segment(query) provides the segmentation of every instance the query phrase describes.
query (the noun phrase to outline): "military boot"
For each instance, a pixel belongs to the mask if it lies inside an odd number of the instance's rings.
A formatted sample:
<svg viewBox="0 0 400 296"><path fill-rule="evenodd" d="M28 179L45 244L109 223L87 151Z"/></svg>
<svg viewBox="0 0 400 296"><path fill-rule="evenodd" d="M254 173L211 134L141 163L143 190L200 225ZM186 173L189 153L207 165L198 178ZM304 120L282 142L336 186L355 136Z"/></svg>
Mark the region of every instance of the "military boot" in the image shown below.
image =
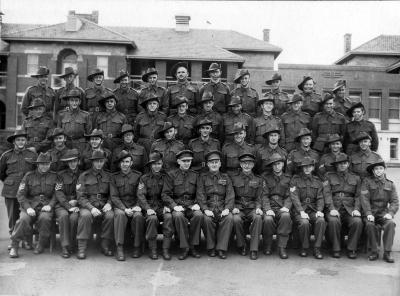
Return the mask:
<svg viewBox="0 0 400 296"><path fill-rule="evenodd" d="M106 256L113 256L113 253L110 247L110 241L107 239L103 238L101 241L101 247L102 253Z"/></svg>
<svg viewBox="0 0 400 296"><path fill-rule="evenodd" d="M125 261L125 257L124 253L123 246L122 244L118 244L117 247L117 254L116 256L118 261Z"/></svg>
<svg viewBox="0 0 400 296"><path fill-rule="evenodd" d="M383 255L384 262L385 260L388 263L394 263L394 258L392 256L390 251L385 251Z"/></svg>
<svg viewBox="0 0 400 296"><path fill-rule="evenodd" d="M80 259L86 259L87 240L85 239L79 239L78 242L78 249L77 258Z"/></svg>
<svg viewBox="0 0 400 296"><path fill-rule="evenodd" d="M17 241L12 241L11 246L9 253L9 257L12 258L17 258L19 257L18 250L19 246L19 242Z"/></svg>
<svg viewBox="0 0 400 296"><path fill-rule="evenodd" d="M46 245L47 238L43 238L43 237L39 235L39 240L34 250L34 254L38 255L39 254L43 253L45 248L45 243Z"/></svg>
<svg viewBox="0 0 400 296"><path fill-rule="evenodd" d="M157 260L158 259L157 248L157 241L155 240L149 240L148 243L149 249L150 251L149 258L153 260Z"/></svg>
<svg viewBox="0 0 400 296"><path fill-rule="evenodd" d="M171 256L169 252L169 248L163 248L162 257L163 255L164 260L171 260Z"/></svg>

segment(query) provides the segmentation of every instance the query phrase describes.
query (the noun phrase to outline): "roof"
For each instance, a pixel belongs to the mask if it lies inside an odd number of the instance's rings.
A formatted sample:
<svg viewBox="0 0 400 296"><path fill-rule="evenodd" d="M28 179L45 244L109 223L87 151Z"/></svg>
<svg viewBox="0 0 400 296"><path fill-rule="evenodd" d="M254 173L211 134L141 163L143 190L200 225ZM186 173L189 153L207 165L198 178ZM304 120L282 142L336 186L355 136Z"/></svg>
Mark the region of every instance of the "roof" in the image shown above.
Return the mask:
<svg viewBox="0 0 400 296"><path fill-rule="evenodd" d="M389 73L399 73L400 69L400 59L399 61L393 64L388 67L387 67L386 71Z"/></svg>

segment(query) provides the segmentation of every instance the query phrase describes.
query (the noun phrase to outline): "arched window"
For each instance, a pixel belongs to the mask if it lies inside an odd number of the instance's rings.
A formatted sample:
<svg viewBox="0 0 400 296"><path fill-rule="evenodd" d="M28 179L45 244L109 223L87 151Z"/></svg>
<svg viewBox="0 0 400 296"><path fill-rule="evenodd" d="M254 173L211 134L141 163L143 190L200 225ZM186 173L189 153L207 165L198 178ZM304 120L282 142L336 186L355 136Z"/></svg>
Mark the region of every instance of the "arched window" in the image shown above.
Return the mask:
<svg viewBox="0 0 400 296"><path fill-rule="evenodd" d="M57 64L57 72L59 73L63 73L65 68L67 67L71 67L77 70L77 61L78 57L76 53L73 49L62 49L58 55Z"/></svg>

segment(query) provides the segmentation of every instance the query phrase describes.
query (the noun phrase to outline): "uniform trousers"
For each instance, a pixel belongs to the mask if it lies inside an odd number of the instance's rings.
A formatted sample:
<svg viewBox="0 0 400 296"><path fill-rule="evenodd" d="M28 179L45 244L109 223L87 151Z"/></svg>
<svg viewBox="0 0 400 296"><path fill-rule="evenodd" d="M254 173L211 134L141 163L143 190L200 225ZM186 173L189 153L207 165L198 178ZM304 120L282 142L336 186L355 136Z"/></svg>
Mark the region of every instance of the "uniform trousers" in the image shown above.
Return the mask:
<svg viewBox="0 0 400 296"><path fill-rule="evenodd" d="M35 210L37 216L29 216L25 209L21 209L19 218L16 223L10 239L14 242L18 242L24 239L32 234L32 227L34 223L37 223L37 228L39 235L39 239L45 239L51 236L51 226L53 214L53 211L48 212L44 212L39 210Z"/></svg>
<svg viewBox="0 0 400 296"><path fill-rule="evenodd" d="M172 211L172 217L175 230L175 233L178 237L180 244L180 248L189 248L189 246L197 246L200 242L200 238L201 226L203 222L203 213L200 211L192 211L191 209L187 209L183 212ZM190 226L188 224L190 220Z"/></svg>
<svg viewBox="0 0 400 296"><path fill-rule="evenodd" d="M158 233L158 229L160 222L163 221L162 228L163 238L163 242L162 249L168 249L170 248L172 236L174 232L172 217L172 213L162 213L162 210L157 210L155 215L146 215L146 219L145 221L146 227L145 234L145 238L149 243L149 247L156 247L155 241L156 241Z"/></svg>
<svg viewBox="0 0 400 296"><path fill-rule="evenodd" d="M134 240L134 247L139 247L143 244L144 228L145 220L141 212L134 212L132 217L128 217L124 211L115 207L114 212L114 227L115 243L118 245L123 245L125 238L125 232L128 222L130 222L130 227Z"/></svg>
<svg viewBox="0 0 400 296"><path fill-rule="evenodd" d="M106 239L113 240L114 236L113 232L114 224L114 214L113 210L108 211L96 217L94 217L88 209L81 208L79 217L78 222L77 240L81 239L86 240L90 239L92 236L92 223L100 224L101 228L101 238Z"/></svg>
<svg viewBox="0 0 400 296"><path fill-rule="evenodd" d="M79 213L71 213L64 208L58 206L55 210L56 217L59 225L60 241L62 247L66 247L70 246L72 247L76 245L76 239L78 224Z"/></svg>
<svg viewBox="0 0 400 296"><path fill-rule="evenodd" d="M250 251L258 251L260 237L262 230L262 216L256 214L254 209L243 209L237 214L233 214L233 227L236 237L236 243L238 248L244 247L246 243L246 235L244 227L244 222L250 222L249 233L250 231Z"/></svg>
<svg viewBox="0 0 400 296"><path fill-rule="evenodd" d="M5 202L8 218L9 235L10 234L11 234L19 217L20 213L20 206L18 200L15 198L5 198Z"/></svg>
<svg viewBox="0 0 400 296"><path fill-rule="evenodd" d="M372 252L377 252L378 248L379 231L382 230L383 232L383 237L382 235L384 251L391 251L393 243L395 232L395 227L396 225L393 219L389 220L385 219L381 216L375 216L375 222L365 221L365 228L367 237L368 245Z"/></svg>
<svg viewBox="0 0 400 296"><path fill-rule="evenodd" d="M263 228L263 239L265 248L272 245L273 235L276 233L278 237L278 247L286 248L289 236L292 230L292 220L290 214L286 212L282 212L279 210L274 210L275 216L264 215Z"/></svg>
<svg viewBox="0 0 400 296"><path fill-rule="evenodd" d="M316 217L316 212L311 212L311 211L306 213L308 214L310 219L301 218L300 214L297 214L294 219L298 228L299 234L299 238L303 249L309 249L309 243L310 237L311 227L313 227L313 232L315 237L314 248L320 248L321 246L326 227L326 223L323 217Z"/></svg>
<svg viewBox="0 0 400 296"><path fill-rule="evenodd" d="M204 215L203 224L203 232L206 238L207 244L207 248L208 250L216 248L218 250L227 251L230 237L232 231L233 225L233 217L230 212L227 216L221 217L221 211L213 211L214 215L215 216L211 217Z"/></svg>

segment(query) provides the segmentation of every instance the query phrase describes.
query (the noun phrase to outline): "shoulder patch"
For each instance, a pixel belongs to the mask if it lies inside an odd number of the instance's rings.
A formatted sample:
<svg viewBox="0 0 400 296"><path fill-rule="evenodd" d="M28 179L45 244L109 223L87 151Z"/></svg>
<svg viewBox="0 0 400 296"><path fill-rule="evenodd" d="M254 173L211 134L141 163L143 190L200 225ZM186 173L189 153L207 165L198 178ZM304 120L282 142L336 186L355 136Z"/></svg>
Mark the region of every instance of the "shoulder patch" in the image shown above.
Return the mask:
<svg viewBox="0 0 400 296"><path fill-rule="evenodd" d="M76 190L79 190L80 189L82 185L79 183L77 184L76 185Z"/></svg>
<svg viewBox="0 0 400 296"><path fill-rule="evenodd" d="M25 183L23 183L21 182L18 189L20 192L20 190L24 190L25 188Z"/></svg>
<svg viewBox="0 0 400 296"><path fill-rule="evenodd" d="M323 182L323 184L324 186L328 186L329 184L329 182L327 180Z"/></svg>
<svg viewBox="0 0 400 296"><path fill-rule="evenodd" d="M144 189L144 185L145 186L143 182L139 182L138 187L139 191L140 190Z"/></svg>
<svg viewBox="0 0 400 296"><path fill-rule="evenodd" d="M294 192L296 190L296 186L292 186L294 187L290 187L290 192Z"/></svg>
<svg viewBox="0 0 400 296"><path fill-rule="evenodd" d="M63 184L61 183L56 183L55 187L55 191L59 191L63 188Z"/></svg>

